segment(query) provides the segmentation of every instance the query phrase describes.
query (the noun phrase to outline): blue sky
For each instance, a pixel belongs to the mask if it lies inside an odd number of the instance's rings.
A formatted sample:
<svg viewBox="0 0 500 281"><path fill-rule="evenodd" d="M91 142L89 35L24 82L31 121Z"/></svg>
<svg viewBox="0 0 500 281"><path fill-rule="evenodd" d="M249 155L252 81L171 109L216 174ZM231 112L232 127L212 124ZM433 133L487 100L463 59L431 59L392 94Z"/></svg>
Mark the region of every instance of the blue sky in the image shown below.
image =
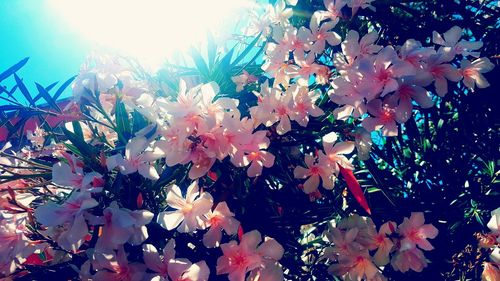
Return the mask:
<svg viewBox="0 0 500 281"><path fill-rule="evenodd" d="M33 82L37 82L45 86L57 81L63 82L73 75L77 74L81 63L91 49L90 43L86 41L74 30L67 28L67 24L52 11L47 1L39 0L0 0L0 72L26 57L30 57L26 66L18 72L19 77L23 78L29 90L36 89Z"/></svg>

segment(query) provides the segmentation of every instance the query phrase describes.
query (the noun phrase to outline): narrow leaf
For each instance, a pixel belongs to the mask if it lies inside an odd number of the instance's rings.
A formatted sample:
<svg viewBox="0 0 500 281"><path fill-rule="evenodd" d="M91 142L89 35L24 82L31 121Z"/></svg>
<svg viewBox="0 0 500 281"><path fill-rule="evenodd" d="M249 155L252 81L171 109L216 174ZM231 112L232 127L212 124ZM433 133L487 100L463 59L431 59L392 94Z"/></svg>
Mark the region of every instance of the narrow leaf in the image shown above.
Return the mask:
<svg viewBox="0 0 500 281"><path fill-rule="evenodd" d="M53 97L54 100L57 100L68 86L71 84L76 77L77 76L74 76L70 78L61 85L56 92Z"/></svg>
<svg viewBox="0 0 500 281"><path fill-rule="evenodd" d="M195 48L191 48L191 56L197 68L197 69L204 78L208 79L209 77L209 70L207 65L201 54Z"/></svg>
<svg viewBox="0 0 500 281"><path fill-rule="evenodd" d="M245 58L248 54L254 47L260 38L260 34L259 33L252 41L243 51L232 63L232 65L237 65L241 60Z"/></svg>
<svg viewBox="0 0 500 281"><path fill-rule="evenodd" d="M344 168L340 166L340 171L346 182L349 190L360 205L367 213L371 215L371 211L366 199L361 188L359 183L355 177L352 171Z"/></svg>
<svg viewBox="0 0 500 281"><path fill-rule="evenodd" d="M25 85L23 81L15 73L14 75L16 82L17 85L19 89L31 106L35 106L35 104L31 95Z"/></svg>
<svg viewBox="0 0 500 281"><path fill-rule="evenodd" d="M0 74L0 82L4 80L17 71L24 66L27 62L29 58L28 56L17 63Z"/></svg>
<svg viewBox="0 0 500 281"><path fill-rule="evenodd" d="M61 110L55 101L44 87L37 83L35 83L41 97L43 97L50 107L60 113L61 113Z"/></svg>

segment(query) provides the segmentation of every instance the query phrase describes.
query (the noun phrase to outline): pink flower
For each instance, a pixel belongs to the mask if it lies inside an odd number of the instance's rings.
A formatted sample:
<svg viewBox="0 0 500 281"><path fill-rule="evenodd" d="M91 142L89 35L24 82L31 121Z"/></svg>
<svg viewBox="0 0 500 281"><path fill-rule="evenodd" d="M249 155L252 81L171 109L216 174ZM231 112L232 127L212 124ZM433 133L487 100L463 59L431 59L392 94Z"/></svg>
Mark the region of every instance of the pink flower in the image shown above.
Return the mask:
<svg viewBox="0 0 500 281"><path fill-rule="evenodd" d="M39 149L43 147L45 141L45 137L47 134L43 129L38 127L38 124L33 132L29 130L28 130L26 135L27 139L31 142L34 147Z"/></svg>
<svg viewBox="0 0 500 281"><path fill-rule="evenodd" d="M293 97L293 105L292 110L290 114L290 119L295 121L301 125L302 127L306 127L309 121L309 116L316 117L322 116L324 114L323 110L318 107L315 103L319 96L319 92L315 91L309 91L308 87L304 87L293 85L292 84L291 89Z"/></svg>
<svg viewBox="0 0 500 281"><path fill-rule="evenodd" d="M243 73L237 76L235 76L231 77L231 79L236 85L236 90L237 92L241 92L246 85L257 81L258 80L256 76L250 74L245 70L243 70Z"/></svg>
<svg viewBox="0 0 500 281"><path fill-rule="evenodd" d="M142 246L143 252L144 262L149 269L159 274L160 277L166 278L168 273L170 260L175 259L175 240L171 239L167 243L163 250L162 256L161 257L157 250L154 246L150 244L146 244Z"/></svg>
<svg viewBox="0 0 500 281"><path fill-rule="evenodd" d="M333 247L329 247L326 256L327 257L333 260L337 260L337 256L348 256L362 249L362 245L361 245L355 241L359 233L359 228L353 228L345 230L341 230L340 228L333 227L329 227L329 228L325 235L329 242L333 243L334 245Z"/></svg>
<svg viewBox="0 0 500 281"><path fill-rule="evenodd" d="M500 269L497 264L496 266L494 263L487 262L483 262L483 271L481 276L481 280L484 281L495 281L500 280Z"/></svg>
<svg viewBox="0 0 500 281"><path fill-rule="evenodd" d="M234 239L228 243L220 245L224 255L217 260L217 274L228 274L229 281L244 281L247 273L251 271L260 271L262 280L279 281L280 274L276 274L276 270L266 271L267 266L271 267L276 266L276 262L283 256L284 250L282 246L273 239L267 239L259 246L262 239L260 233L256 230L243 234L239 245Z"/></svg>
<svg viewBox="0 0 500 281"><path fill-rule="evenodd" d="M287 29L285 35L286 39L289 44L289 51L293 51L294 57L299 55L304 56L304 52L306 52L310 50L312 42L312 35L310 30L302 26L298 29L292 28Z"/></svg>
<svg viewBox="0 0 500 281"><path fill-rule="evenodd" d="M416 100L414 101L423 108L431 108L434 104L431 97L427 91L427 90L420 86L414 85L407 83L401 83L395 93L388 97L387 99L392 101L390 103L396 104L395 113L399 122L402 123L406 122L411 116L413 107L412 100Z"/></svg>
<svg viewBox="0 0 500 281"><path fill-rule="evenodd" d="M370 280L376 276L379 272L378 268L374 265L369 254L367 250L345 255L339 255L339 263L331 265L328 269L329 272L341 276L345 275L345 279L350 280L364 280L362 279Z"/></svg>
<svg viewBox="0 0 500 281"><path fill-rule="evenodd" d="M270 4L268 8L269 12L269 19L270 19L272 23L282 25L280 26L285 26L289 25L289 19L292 15L294 11L290 8L286 8L286 5L284 0L278 0L273 8Z"/></svg>
<svg viewBox="0 0 500 281"><path fill-rule="evenodd" d="M374 256L374 262L379 266L384 266L390 262L389 256L394 247L394 243L392 241L388 236L394 232L396 227L396 223L390 221L383 224L380 228L378 233L374 239L374 243L377 248L377 250Z"/></svg>
<svg viewBox="0 0 500 281"><path fill-rule="evenodd" d="M307 195L317 190L321 178L323 188L331 190L334 186L334 182L336 178L331 167L323 159L323 162L318 162L313 155L305 155L305 160L306 168L299 166L295 167L294 172L294 177L298 179L307 179L304 185L304 191Z"/></svg>
<svg viewBox="0 0 500 281"><path fill-rule="evenodd" d="M151 162L155 161L163 155L160 151L146 151L150 144L150 142L144 137L140 136L132 139L127 143L125 150L125 157L122 158L119 153L108 158L106 162L109 170L111 170L118 166L121 172L126 175L137 172L146 178L153 180L157 180L159 176L154 166Z"/></svg>
<svg viewBox="0 0 500 281"><path fill-rule="evenodd" d="M342 142L337 142L337 135L335 132L331 132L323 137L322 141L324 153L319 153L320 162L329 163L329 165L337 176L340 170L339 166L350 170L354 170L354 167L345 155L352 153L355 147L354 142L350 141Z"/></svg>
<svg viewBox="0 0 500 281"><path fill-rule="evenodd" d="M406 272L411 269L417 272L421 272L427 265L426 259L423 253L420 249L416 248L411 249L397 252L391 259L391 265L396 271Z"/></svg>
<svg viewBox="0 0 500 281"><path fill-rule="evenodd" d="M359 37L359 33L351 29L346 36L346 37L341 45L343 53L346 57L348 61L353 61L357 57L363 57L374 54L379 52L383 47L375 44L378 38L378 34L374 31L367 34L362 37L360 41Z"/></svg>
<svg viewBox="0 0 500 281"><path fill-rule="evenodd" d="M66 244L71 250L76 251L82 243L84 238L88 233L88 227L84 215L87 210L93 208L98 205L98 202L91 197L90 193L86 192L73 192L62 205L57 204L53 202L48 202L47 204L40 206L35 210L34 214L38 222L46 226L60 226L66 224L67 226L63 240L66 240Z"/></svg>
<svg viewBox="0 0 500 281"><path fill-rule="evenodd" d="M347 0L323 0L325 8L328 10L326 11L317 11L319 19L323 20L327 18L328 18L335 24L339 23L338 22L340 17L342 17L341 9L347 4Z"/></svg>
<svg viewBox="0 0 500 281"><path fill-rule="evenodd" d="M437 53L433 48L429 47L423 47L421 42L413 39L409 39L404 43L398 51L398 56L399 54L400 59L407 63L408 63L414 67L415 71L419 71L423 67L423 63L432 55Z"/></svg>
<svg viewBox="0 0 500 281"><path fill-rule="evenodd" d="M414 67L410 64L398 59L395 50L391 47L385 47L376 56L362 58L359 63L359 69L363 76L363 79L368 79L373 82L372 86L376 89L374 92L381 93L381 97L385 96L388 93L395 91L398 87L398 83L397 78L414 75L416 74Z"/></svg>
<svg viewBox="0 0 500 281"><path fill-rule="evenodd" d="M269 168L273 166L275 160L275 156L269 152L265 151L269 145L269 139L265 135L265 131L258 131L253 134L250 142L240 146L238 150L231 159L231 162L236 166L241 167L245 167L250 165L247 171L247 175L250 177L254 177L259 176L262 174L263 167Z"/></svg>
<svg viewBox="0 0 500 281"><path fill-rule="evenodd" d="M450 58L456 55L479 57L479 52L475 51L482 47L483 43L480 41L475 42L462 40L459 43L463 30L459 26L454 26L449 30L442 35L435 31L433 31L433 36L432 40L435 44L443 46L438 51L444 53L449 53Z"/></svg>
<svg viewBox="0 0 500 281"><path fill-rule="evenodd" d="M330 46L335 46L339 45L342 41L340 36L336 33L331 30L335 27L336 23L333 21L327 22L320 24L321 20L321 16L316 13L311 17L310 24L310 28L312 35L312 39L314 42L310 48L314 54L322 54L325 48L325 44L327 41Z"/></svg>
<svg viewBox="0 0 500 281"><path fill-rule="evenodd" d="M300 76L297 81L297 84L303 86L307 86L310 84L310 80L311 76L319 72L322 66L313 62L316 60L314 55L309 53L306 58L304 54L298 54L298 55L294 57L295 63L300 67L296 74Z"/></svg>
<svg viewBox="0 0 500 281"><path fill-rule="evenodd" d="M159 212L157 221L160 225L168 230L171 230L177 227L178 231L183 233L188 232L192 232L204 226L202 218L209 212L213 204L213 198L209 193L205 192L199 193L198 181L194 181L188 188L186 193L186 197L183 198L180 188L174 184L168 188L166 201L169 206L175 209L174 211Z"/></svg>
<svg viewBox="0 0 500 281"><path fill-rule="evenodd" d="M416 74L416 79L422 86L426 86L434 82L435 89L437 94L442 97L448 93L448 84L447 80L458 82L462 77L460 71L453 66L447 62L451 59L442 54L434 54L436 55L431 55L424 65L424 70Z"/></svg>
<svg viewBox="0 0 500 281"><path fill-rule="evenodd" d="M478 88L485 88L489 86L489 84L485 77L481 74L491 71L494 67L494 64L490 62L489 58L480 58L473 61L472 63L468 60L462 60L461 64L461 68L460 70L462 74L463 78L463 82L465 86L474 91L476 84Z"/></svg>
<svg viewBox="0 0 500 281"><path fill-rule="evenodd" d="M261 175L263 167L269 168L274 165L275 157L274 155L266 151L262 150L258 150L247 153L243 158L243 166L250 164L246 174L250 177L256 177Z"/></svg>
<svg viewBox="0 0 500 281"><path fill-rule="evenodd" d="M109 251L94 251L92 264L97 273L92 278L92 280L99 281L142 281L146 270L145 264L137 263L129 263L124 249L121 246L117 251L113 250Z"/></svg>
<svg viewBox="0 0 500 281"><path fill-rule="evenodd" d="M104 185L104 181L101 174L94 172L84 174L81 166L69 165L62 162L57 162L52 168L52 182L57 185L74 188L78 190L84 190L94 192L100 192ZM70 162L71 165L73 162Z"/></svg>
<svg viewBox="0 0 500 281"><path fill-rule="evenodd" d="M370 132L377 130L382 130L382 135L387 136L398 136L398 131L397 122L402 122L404 119L396 113L396 107L395 100L387 98L383 100L377 99L373 100L368 103L367 107L368 111L373 117L368 117L363 120L362 123L363 128Z"/></svg>
<svg viewBox="0 0 500 281"><path fill-rule="evenodd" d="M400 251L403 251L413 249L418 245L422 249L428 251L434 249L432 245L426 240L429 238L434 239L438 234L438 230L431 224L424 224L425 221L423 212L412 212L410 218L405 218L403 223L398 227L398 233L403 236L401 243Z"/></svg>
<svg viewBox="0 0 500 281"><path fill-rule="evenodd" d="M26 226L28 223L26 213L8 214L5 212L0 212L0 276L6 276L11 274L16 270L17 266L24 262L26 257L32 254L37 249L30 244L30 241L26 235L28 230Z"/></svg>
<svg viewBox="0 0 500 281"><path fill-rule="evenodd" d="M487 226L491 231L494 235L497 235L497 242L500 243L500 207L491 212L491 218L488 223Z"/></svg>
<svg viewBox="0 0 500 281"><path fill-rule="evenodd" d="M94 220L93 224L98 225L102 225L102 233L96 245L96 249L116 249L127 242L133 245L138 245L145 241L148 237L146 225L150 223L154 215L150 212L145 210L136 210L132 211L128 209L119 207L116 201L113 201L103 212L103 216L90 220Z"/></svg>
<svg viewBox="0 0 500 281"><path fill-rule="evenodd" d="M203 235L203 244L208 248L217 247L221 240L222 236L222 229L229 235L233 235L237 233L240 223L234 218L234 214L229 209L226 202L220 202L213 211L209 211L209 213L205 215L205 227L210 229Z"/></svg>
<svg viewBox="0 0 500 281"><path fill-rule="evenodd" d="M375 7L371 5L371 1L372 2L376 0L348 0L347 5L352 8L352 15L355 16L360 7L361 8L363 9L368 8L374 11L375 11Z"/></svg>
<svg viewBox="0 0 500 281"><path fill-rule="evenodd" d="M189 260L185 259L170 259L168 266L169 268L168 275L171 281L207 281L209 277L210 271L205 261L201 261L194 264L192 264Z"/></svg>

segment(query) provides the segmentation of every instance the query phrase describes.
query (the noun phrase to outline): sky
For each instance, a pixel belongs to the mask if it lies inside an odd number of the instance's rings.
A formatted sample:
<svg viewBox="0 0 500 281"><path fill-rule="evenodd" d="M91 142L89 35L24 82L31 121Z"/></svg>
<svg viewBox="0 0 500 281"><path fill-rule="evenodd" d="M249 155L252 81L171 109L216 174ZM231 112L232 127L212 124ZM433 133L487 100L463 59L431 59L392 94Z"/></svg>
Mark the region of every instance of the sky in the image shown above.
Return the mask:
<svg viewBox="0 0 500 281"><path fill-rule="evenodd" d="M193 41L199 42L206 39L207 31L231 34L238 31L233 30L237 20L241 27L243 10L247 10L256 0L194 0L188 1L154 0L0 0L0 73L26 57L30 57L28 62L18 73L34 96L36 92L35 81L45 87L57 81L61 83L78 73L80 66L91 51L98 49L114 50L122 54L134 56L155 67L160 65L164 57L188 49L190 45L199 46ZM13 80L1 82L8 87L13 85ZM70 96L69 88L63 96ZM219 34L222 39L225 34Z"/></svg>
<svg viewBox="0 0 500 281"><path fill-rule="evenodd" d="M36 0L0 0L0 72L5 70L25 57L30 57L28 63L17 74L25 80L29 90L35 89L34 81L46 86L58 80L62 83L72 76L78 73L80 65L92 48L91 42L80 36L77 30L69 28L50 6L48 1Z"/></svg>

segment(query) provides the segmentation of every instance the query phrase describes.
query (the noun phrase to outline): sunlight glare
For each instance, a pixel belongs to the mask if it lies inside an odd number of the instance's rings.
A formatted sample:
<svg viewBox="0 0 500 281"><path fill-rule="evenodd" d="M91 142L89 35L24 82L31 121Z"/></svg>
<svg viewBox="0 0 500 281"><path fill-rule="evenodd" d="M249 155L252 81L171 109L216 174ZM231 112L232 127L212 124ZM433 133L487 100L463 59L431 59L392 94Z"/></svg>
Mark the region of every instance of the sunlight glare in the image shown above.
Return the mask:
<svg viewBox="0 0 500 281"><path fill-rule="evenodd" d="M179 1L161 0L50 0L50 8L68 24L85 38L96 48L110 49L125 55L134 56L151 68L158 68L165 59L171 59L175 52L184 52L191 46L201 46L206 42L207 32L220 36L228 36L234 30L246 8L250 5L249 0L203 0L193 1L185 0Z"/></svg>

